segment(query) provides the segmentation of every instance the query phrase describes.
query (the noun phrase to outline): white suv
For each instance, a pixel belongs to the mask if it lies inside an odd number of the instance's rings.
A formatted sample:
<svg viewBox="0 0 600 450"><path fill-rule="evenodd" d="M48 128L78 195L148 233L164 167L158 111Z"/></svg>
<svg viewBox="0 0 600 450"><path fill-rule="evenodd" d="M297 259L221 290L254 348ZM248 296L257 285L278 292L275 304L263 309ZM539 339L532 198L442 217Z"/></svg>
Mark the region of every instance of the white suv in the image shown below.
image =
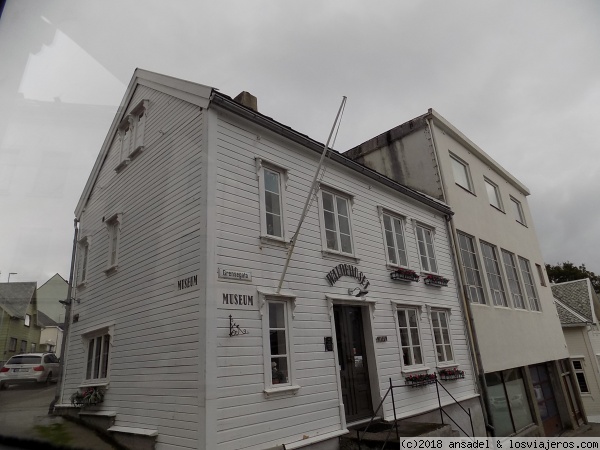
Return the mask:
<svg viewBox="0 0 600 450"><path fill-rule="evenodd" d="M59 359L52 353L30 353L12 356L0 370L0 389L12 384L39 383L47 383L58 381L59 365Z"/></svg>

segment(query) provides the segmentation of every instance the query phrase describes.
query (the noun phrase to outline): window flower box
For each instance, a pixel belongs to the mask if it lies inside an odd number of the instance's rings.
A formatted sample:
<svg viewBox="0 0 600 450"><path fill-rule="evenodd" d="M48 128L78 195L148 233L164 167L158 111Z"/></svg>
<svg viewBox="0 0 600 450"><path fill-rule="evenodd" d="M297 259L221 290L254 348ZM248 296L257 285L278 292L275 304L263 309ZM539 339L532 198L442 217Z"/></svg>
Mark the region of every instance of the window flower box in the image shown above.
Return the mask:
<svg viewBox="0 0 600 450"><path fill-rule="evenodd" d="M435 383L437 379L437 375L434 373L432 374L426 374L410 375L405 377L405 384L409 386L415 387L419 387Z"/></svg>
<svg viewBox="0 0 600 450"><path fill-rule="evenodd" d="M75 392L71 397L71 403L73 406L80 407L96 405L102 403L104 398L105 391L103 387L93 386L85 388L80 392L80 391Z"/></svg>
<svg viewBox="0 0 600 450"><path fill-rule="evenodd" d="M456 369L458 368L453 368L451 369L442 369L438 371L438 375L439 375L441 380L445 381L450 380L462 379L465 376L464 371Z"/></svg>
<svg viewBox="0 0 600 450"><path fill-rule="evenodd" d="M425 276L424 281L425 284L435 286L448 286L449 280L449 279L442 277L442 276L429 274Z"/></svg>
<svg viewBox="0 0 600 450"><path fill-rule="evenodd" d="M403 268L399 268L389 274L392 280L405 281L412 281L419 282L420 276L414 271L409 269Z"/></svg>

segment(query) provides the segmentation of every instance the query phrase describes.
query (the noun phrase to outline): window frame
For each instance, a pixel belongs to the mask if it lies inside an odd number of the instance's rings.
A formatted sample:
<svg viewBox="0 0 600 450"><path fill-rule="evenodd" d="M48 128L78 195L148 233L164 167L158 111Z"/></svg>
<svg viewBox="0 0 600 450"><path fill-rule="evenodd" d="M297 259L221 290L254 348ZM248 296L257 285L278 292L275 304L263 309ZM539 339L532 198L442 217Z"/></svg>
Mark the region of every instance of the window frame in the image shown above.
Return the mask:
<svg viewBox="0 0 600 450"><path fill-rule="evenodd" d="M261 241L272 241L287 244L287 220L286 207L287 203L286 194L288 182L288 170L282 167L259 158L255 158L259 191L260 230L260 235ZM268 212L266 210L266 199L265 178L265 170L272 172L277 173L279 177L279 194L281 230L282 237L268 234L266 217Z"/></svg>
<svg viewBox="0 0 600 450"><path fill-rule="evenodd" d="M415 238L421 271L425 273L439 274L439 267L436 256L435 247L435 227L430 226L422 223L414 221L414 230ZM433 256L429 255L427 248L427 244L426 240L420 241L418 235L418 229L422 229L424 234L426 231L430 233L431 245ZM422 254L421 249L419 243L423 242L426 253L425 255ZM432 258L435 265L435 270L431 270L431 262ZM423 256L425 256L427 263L427 268L424 267L423 260Z"/></svg>
<svg viewBox="0 0 600 450"><path fill-rule="evenodd" d="M131 161L145 150L144 141L149 104L149 100L145 99L139 102L121 121L118 126L117 131L120 161L114 171L121 172Z"/></svg>
<svg viewBox="0 0 600 450"><path fill-rule="evenodd" d="M581 395L590 395L591 393L585 372L585 358L582 357L578 358L572 358L571 360L573 368L573 372L576 380L579 391ZM585 386L586 391L582 391L582 381ZM579 368L576 367L576 363L579 363ZM578 376L581 375L581 378Z"/></svg>
<svg viewBox="0 0 600 450"><path fill-rule="evenodd" d="M486 191L490 205L501 212L505 212L499 187L498 185L490 180L486 177L484 177L484 182L486 186ZM498 203L498 206L492 203L492 198L490 197L490 193L488 189L488 186L494 190L495 196Z"/></svg>
<svg viewBox="0 0 600 450"><path fill-rule="evenodd" d="M507 281L508 291L514 309L527 310L524 292L519 275L519 270L517 261L515 258L515 254L504 249L499 249L502 257L502 262ZM515 281L518 293L513 292L513 286L510 281ZM511 265L508 265L505 259L506 254L510 259ZM520 303L516 300L520 295ZM514 276L514 280L510 278L512 274Z"/></svg>
<svg viewBox="0 0 600 450"><path fill-rule="evenodd" d="M484 264L484 266L487 277L492 306L508 308L508 299L506 295L506 290L504 284L504 279L502 269L498 259L498 254L496 246L486 241L480 240L480 244L482 249L482 257ZM485 260L489 260L493 262L497 270L497 274L491 274L488 270L488 265ZM493 260L487 257L483 249L485 245L489 246L493 253L494 258ZM498 278L500 285L500 290L493 288L494 284L491 278L492 275ZM496 292L500 293L503 301L499 305L496 301Z"/></svg>
<svg viewBox="0 0 600 450"><path fill-rule="evenodd" d="M515 205L513 206L517 208L515 209L517 210L513 209L513 214L516 213L517 217L515 217L515 220L522 225L526 227L527 227L527 223L525 219L524 209L523 211L522 203L516 199L512 196L508 196L510 197L511 205Z"/></svg>
<svg viewBox="0 0 600 450"><path fill-rule="evenodd" d="M525 293L528 301L529 311L542 312L541 304L539 294L535 286L535 281L531 269L531 265L529 260L521 256L518 256L519 266L524 287L525 287ZM527 287L530 287L532 291L534 296L530 298L530 294ZM527 272L523 268L522 261L527 265ZM527 280L529 278L530 282L529 284Z"/></svg>
<svg viewBox="0 0 600 450"><path fill-rule="evenodd" d="M20 351L19 353L24 354L22 353L27 353L27 347L28 341L26 340L21 340Z"/></svg>
<svg viewBox="0 0 600 450"><path fill-rule="evenodd" d="M355 258L356 251L353 230L352 216L353 204L353 196L328 186L321 185L319 188L318 198L319 208L319 219L321 236L322 252L330 254L348 257ZM331 249L328 247L327 236L327 231L325 224L325 213L323 197L323 192L333 196L333 203L335 211L333 211L334 215L336 230L336 242L339 250ZM337 205L337 198L345 200L347 208L350 243L352 249L351 253L342 251L339 223L339 215Z"/></svg>
<svg viewBox="0 0 600 450"><path fill-rule="evenodd" d="M423 342L421 328L421 317L422 311L420 307L418 306L406 304L395 304L395 310L394 318L396 326L397 339L399 350L399 356L402 373L407 373L428 370L429 368L426 364L425 355L423 348ZM412 364L405 364L404 360L403 351L404 346L402 342L399 312L404 312L407 325L409 324L408 311L415 311L417 335L419 339L418 347L420 348L421 356L421 363L415 363L414 352L415 345L412 342L412 337L410 331L410 325L407 329L407 335L409 339L409 347Z"/></svg>
<svg viewBox="0 0 600 450"><path fill-rule="evenodd" d="M485 278L481 269L482 265L476 238L461 231L457 231L459 254L460 252L460 258L467 283L469 282L468 269L476 272L479 279L480 285L467 284L467 288L469 289L469 299L471 304L488 305L488 300L486 297L487 293L486 289ZM465 260L463 256L463 251L471 255L474 262L477 267L469 267L465 264ZM481 293L481 301L473 301L473 297L471 295L471 288L473 287ZM461 236L468 240L471 244L473 251L469 249L463 249L461 246Z"/></svg>
<svg viewBox="0 0 600 450"><path fill-rule="evenodd" d="M471 176L469 164L454 154L449 151L449 156L451 160L451 165L453 177L456 185L462 188L475 195L474 186L473 181ZM468 186L464 186L458 182L455 169L455 165L454 163L458 164L464 169L464 173L467 181Z"/></svg>
<svg viewBox="0 0 600 450"><path fill-rule="evenodd" d="M83 375L82 386L104 386L108 384L110 380L111 364L114 346L114 325L107 325L81 334L84 356ZM99 358L100 364L97 377L92 377L98 368L94 365L96 358ZM102 377L102 366L105 360L106 375ZM96 344L100 339L100 352L98 357ZM108 341L107 353L105 357L105 352L106 347L104 347L106 338ZM88 379L88 372L90 372L91 377ZM92 359L90 362L90 349ZM93 343L93 347L90 347L90 343Z"/></svg>
<svg viewBox="0 0 600 450"><path fill-rule="evenodd" d="M78 277L78 287L84 286L87 282L89 270L89 255L91 240L90 236L86 236L78 241L78 247L79 251L78 253L80 260L77 265L78 271L77 275Z"/></svg>
<svg viewBox="0 0 600 450"><path fill-rule="evenodd" d="M544 275L544 269L540 264L536 263L535 264L537 270L540 283L541 286L545 287L547 286Z"/></svg>
<svg viewBox="0 0 600 450"><path fill-rule="evenodd" d="M18 339L13 337L10 337L9 340L8 351L11 352L16 352L17 347Z"/></svg>
<svg viewBox="0 0 600 450"><path fill-rule="evenodd" d="M108 247L107 264L105 272L108 273L117 269L119 265L119 259L121 239L122 214L119 213L112 216L108 219L105 222L108 235ZM114 261L112 257L113 251L113 245L115 254ZM117 233L115 237L113 233Z"/></svg>
<svg viewBox="0 0 600 450"><path fill-rule="evenodd" d="M26 327L30 327L31 323L31 315L29 314L25 314L24 319L24 326Z"/></svg>
<svg viewBox="0 0 600 450"><path fill-rule="evenodd" d="M290 393L294 394L301 388L296 383L296 374L295 376L296 363L295 359L293 330L296 299L295 295L284 292L276 293L269 291L258 290L259 296L259 308L262 319L262 328L264 367L264 385L263 394L268 398L274 395ZM284 304L284 309L286 330L286 343L288 363L288 381L285 383L272 383L272 377L271 354L270 340L269 303Z"/></svg>
<svg viewBox="0 0 600 450"><path fill-rule="evenodd" d="M431 307L430 310L430 321L434 351L436 359L436 366L442 368L459 366L456 362L452 336L450 324L451 324L451 310L449 309ZM440 319L440 315L444 315L446 324L445 329L447 330L448 342L444 342L443 330L442 323ZM437 349L438 345L442 347L442 352L444 356L443 361L439 358ZM439 344L436 339L436 328L439 329L441 339L443 343ZM448 359L446 353L446 346L449 346L452 354L452 358ZM433 317L436 313L438 316L438 327L435 326Z"/></svg>
<svg viewBox="0 0 600 450"><path fill-rule="evenodd" d="M397 214L378 206L378 214L382 231L386 262L387 266L396 267L409 268L408 250L406 244L406 236L405 232L406 226L406 218L401 215ZM385 218L386 216L390 218L390 223L392 227L393 247L397 262L391 262L389 255L389 246L387 240L387 236L385 224ZM402 240L405 262L405 264L401 264L400 257L400 250L397 245L397 235L396 226L394 220L400 221L400 232Z"/></svg>

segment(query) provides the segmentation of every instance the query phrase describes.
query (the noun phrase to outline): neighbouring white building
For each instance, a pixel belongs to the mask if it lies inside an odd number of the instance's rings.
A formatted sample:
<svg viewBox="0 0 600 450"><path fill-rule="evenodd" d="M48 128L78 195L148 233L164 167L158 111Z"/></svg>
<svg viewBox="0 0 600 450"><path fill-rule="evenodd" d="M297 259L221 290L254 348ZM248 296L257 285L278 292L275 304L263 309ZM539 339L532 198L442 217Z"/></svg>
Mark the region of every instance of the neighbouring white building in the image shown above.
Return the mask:
<svg viewBox="0 0 600 450"><path fill-rule="evenodd" d="M589 279L564 282L550 285L552 290L573 366L577 384L588 418L594 422L600 422L600 301Z"/></svg>
<svg viewBox="0 0 600 450"><path fill-rule="evenodd" d="M346 156L399 182L445 202L455 213L451 222L453 241L461 269L461 290L471 326L480 382L485 395L487 416L496 436L519 435L558 435L565 429L576 429L582 420L571 406L581 400L567 390L565 377L569 377L568 351L553 301L552 292L544 274L542 255L527 201L529 190L519 181L437 112L431 109L427 113L400 125L346 152Z"/></svg>
<svg viewBox="0 0 600 450"><path fill-rule="evenodd" d="M37 294L38 310L44 313L50 319L58 324L64 323L65 317L65 310L64 301L66 301L68 293L68 282L57 273L37 288Z"/></svg>
<svg viewBox="0 0 600 450"><path fill-rule="evenodd" d="M333 449L348 427L377 415L392 421L395 411L389 395L380 411L375 410L392 382L399 386L423 374L456 373L440 383L466 408L471 408L476 435L486 434L458 289L448 221L452 213L445 203L404 186L332 151L300 235L281 291L276 291L288 250L324 146L256 111L256 99L245 93L234 100L209 87L137 69L77 205L78 251L64 377L58 409L72 414L70 396L94 386L106 390L103 403L81 409L80 416L102 422L123 442L145 436L154 439L158 449ZM437 383L394 391L397 417L439 422ZM470 432L469 420L440 386L440 401L449 415Z"/></svg>

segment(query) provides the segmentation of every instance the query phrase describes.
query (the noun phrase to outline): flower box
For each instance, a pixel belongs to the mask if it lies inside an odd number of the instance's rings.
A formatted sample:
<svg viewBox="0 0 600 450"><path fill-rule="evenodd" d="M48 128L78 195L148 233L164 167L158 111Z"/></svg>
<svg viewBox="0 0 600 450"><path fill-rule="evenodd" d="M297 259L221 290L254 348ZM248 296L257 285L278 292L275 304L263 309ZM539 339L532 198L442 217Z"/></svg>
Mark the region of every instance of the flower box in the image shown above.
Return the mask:
<svg viewBox="0 0 600 450"><path fill-rule="evenodd" d="M449 280L449 279L436 275L430 275L432 274L425 276L424 281L425 284L435 286L448 286Z"/></svg>
<svg viewBox="0 0 600 450"><path fill-rule="evenodd" d="M392 280L405 281L412 281L419 282L420 276L414 271L409 269L399 268L389 274Z"/></svg>
<svg viewBox="0 0 600 450"><path fill-rule="evenodd" d="M431 374L426 374L410 375L405 377L405 384L412 387L419 387L435 383L437 379L437 375L435 373Z"/></svg>
<svg viewBox="0 0 600 450"><path fill-rule="evenodd" d="M105 391L103 387L87 387L89 388L84 388L82 392L78 391L73 394L70 399L73 406L80 407L96 405L102 403L104 398Z"/></svg>
<svg viewBox="0 0 600 450"><path fill-rule="evenodd" d="M453 369L442 369L438 371L438 375L439 375L441 380L445 381L452 380L461 379L465 377L464 371L455 368Z"/></svg>

